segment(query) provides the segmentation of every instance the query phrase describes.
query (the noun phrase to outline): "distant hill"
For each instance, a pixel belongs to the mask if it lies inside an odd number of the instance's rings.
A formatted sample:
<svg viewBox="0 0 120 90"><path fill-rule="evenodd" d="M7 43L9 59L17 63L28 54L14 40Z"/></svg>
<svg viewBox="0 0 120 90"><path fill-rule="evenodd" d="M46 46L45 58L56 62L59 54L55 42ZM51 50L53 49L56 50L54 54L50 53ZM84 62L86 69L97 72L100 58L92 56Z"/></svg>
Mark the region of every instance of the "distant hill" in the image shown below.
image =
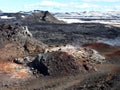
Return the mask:
<svg viewBox="0 0 120 90"><path fill-rule="evenodd" d="M35 22L48 23L63 23L57 19L48 11L36 11L34 12L33 12L25 17L24 20L28 22Z"/></svg>
<svg viewBox="0 0 120 90"><path fill-rule="evenodd" d="M120 11L103 11L105 12L97 11L85 11L83 12L73 12L59 13L54 13L54 15L57 19L62 20L68 23L82 23L86 22L89 23L87 22L91 23L91 20L93 22L108 23L106 24L111 23L120 23Z"/></svg>
<svg viewBox="0 0 120 90"><path fill-rule="evenodd" d="M0 22L4 22L3 23L5 22L10 23L19 23L24 25L24 24L39 23L64 23L64 22L57 19L48 11L45 11L36 10L32 11L26 12L21 11L16 13L2 13L0 16Z"/></svg>

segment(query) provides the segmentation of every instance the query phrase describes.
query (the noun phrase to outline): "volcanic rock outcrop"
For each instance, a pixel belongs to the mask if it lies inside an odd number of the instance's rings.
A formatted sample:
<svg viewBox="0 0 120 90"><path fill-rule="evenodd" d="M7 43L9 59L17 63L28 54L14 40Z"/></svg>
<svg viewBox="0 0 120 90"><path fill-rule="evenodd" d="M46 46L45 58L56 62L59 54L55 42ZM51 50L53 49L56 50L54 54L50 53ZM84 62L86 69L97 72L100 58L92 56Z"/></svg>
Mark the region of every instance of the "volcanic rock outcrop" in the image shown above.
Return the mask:
<svg viewBox="0 0 120 90"><path fill-rule="evenodd" d="M17 23L24 25L29 25L39 23L64 23L64 22L57 19L48 11L43 11L37 10L39 11L34 10L36 11L24 12L20 11L22 12L13 13L2 13L0 16L3 18L0 18L0 22L3 23L14 23L12 24Z"/></svg>
<svg viewBox="0 0 120 90"><path fill-rule="evenodd" d="M7 24L1 24L0 27L0 43L1 41L0 50L0 81L0 86L6 85L9 86L12 82L16 82L16 80L27 80L35 78L35 75L37 79L37 77L44 78L44 76L56 77L76 75L87 72L91 71L93 72L97 70L95 66L97 64L105 62L105 57L101 55L97 51L86 47L74 46L70 45L54 47L49 47L41 42L36 40L26 26L24 27L20 25L16 24L17 25ZM8 79L11 82L7 82Z"/></svg>
<svg viewBox="0 0 120 90"><path fill-rule="evenodd" d="M42 43L37 41L33 38L31 33L28 30L28 29L19 25L11 25L7 24L3 24L1 25L0 26L0 43L1 41L0 48L0 60L1 58L0 62L2 60L9 60L17 57L21 57L31 53L32 55L32 53L36 53L39 52L39 53L44 51L45 45Z"/></svg>
<svg viewBox="0 0 120 90"><path fill-rule="evenodd" d="M62 21L57 20L50 12L46 11L41 11L37 12L33 12L30 16L29 15L26 19L26 20L33 20L35 22L48 23L62 23ZM29 18L31 19L27 19L27 18Z"/></svg>
<svg viewBox="0 0 120 90"><path fill-rule="evenodd" d="M71 75L83 72L92 70L93 71L98 69L95 68L95 64L101 63L100 64L105 62L105 57L101 55L96 51L88 48L79 47L75 47L71 45L66 45L68 46L55 47L46 49L45 53L43 54L39 54L32 59L27 65L32 68L34 69L33 72L34 72L35 69L37 72L38 73L45 75L58 76Z"/></svg>
<svg viewBox="0 0 120 90"><path fill-rule="evenodd" d="M39 53L43 53L45 49L46 45L39 41L39 42L34 38L27 28L17 24L16 25L8 24L1 24L0 27L0 58L0 85L1 87L5 85L9 86L11 84L15 82L19 79L22 80L26 80L31 77L32 73L30 70L30 68L25 65L26 64L24 63L29 61L27 58L27 56L24 60L20 58L22 58L28 55L31 55Z"/></svg>
<svg viewBox="0 0 120 90"><path fill-rule="evenodd" d="M84 47L79 47L75 46L77 47L71 45L68 45L59 47L52 48L48 51L54 51L58 50L67 52L72 55L78 59L79 59L91 62L92 63L101 63L105 62L105 57L99 54L100 53L96 51L96 50Z"/></svg>
<svg viewBox="0 0 120 90"><path fill-rule="evenodd" d="M50 75L54 76L61 75L67 75L74 74L78 73L82 71L95 70L93 63L97 64L98 63L103 63L105 58L106 57L101 56L97 51L90 49L81 47L77 47L69 45L65 46L49 48L46 48L47 46L41 42L39 42L33 38L32 34L29 31L27 27L24 27L16 24L16 25L3 24L1 25L0 26L0 33L1 31L0 40L1 43L0 48L0 60L3 64L3 62L13 61L14 64L17 64L29 67L34 74L35 70L36 72L45 75Z"/></svg>
<svg viewBox="0 0 120 90"><path fill-rule="evenodd" d="M79 65L80 64L76 63L76 59L71 55L70 55L66 52L57 51L53 52L49 52L41 56L36 57L36 59L32 62L28 64L42 73L44 75L59 76L63 75L62 76L66 75L75 74L76 74L80 71L79 69Z"/></svg>
<svg viewBox="0 0 120 90"><path fill-rule="evenodd" d="M79 60L75 57L67 52L59 51L51 51L53 52L49 52L44 54L40 54L36 56L33 60L29 60L33 62L31 62L27 64L32 70L33 68L32 72L35 74L41 74L45 76L47 75L47 76L51 75L49 76L56 76L54 77L59 76L74 75L75 75L82 72L91 71L89 70L94 71L95 69L93 64L88 62L89 61L84 62L84 61L79 59Z"/></svg>

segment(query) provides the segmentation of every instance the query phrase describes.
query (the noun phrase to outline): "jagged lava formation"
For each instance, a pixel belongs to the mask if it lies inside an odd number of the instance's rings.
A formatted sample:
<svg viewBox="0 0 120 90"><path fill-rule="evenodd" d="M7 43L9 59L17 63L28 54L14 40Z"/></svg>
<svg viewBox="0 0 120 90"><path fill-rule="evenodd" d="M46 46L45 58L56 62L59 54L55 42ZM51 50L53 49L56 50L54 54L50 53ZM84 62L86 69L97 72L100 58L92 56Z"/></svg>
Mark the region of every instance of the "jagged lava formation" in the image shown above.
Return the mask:
<svg viewBox="0 0 120 90"><path fill-rule="evenodd" d="M0 48L0 89L3 90L46 90L50 89L55 90L64 90L68 89L69 90L73 89L77 90L81 89L85 90L94 89L99 89L104 88L103 90L109 89L110 87L115 88L119 87L119 75L120 69L119 71L120 65L119 67L120 59L119 61L120 53L120 46L114 46L104 43L104 39L110 40L114 40L116 38L120 37L120 32L119 28L108 25L96 23L69 24L65 24L64 22L59 21L55 18L47 11L43 12L44 11L36 11L38 12L27 13L23 12L15 13L1 13L4 15L8 15L7 19L3 19L7 17L1 17L0 22L3 23L10 23L8 24L0 24L0 43L1 41ZM23 25L16 24L14 23L19 23Z"/></svg>
<svg viewBox="0 0 120 90"><path fill-rule="evenodd" d="M17 80L27 80L34 77L49 76L57 77L59 76L63 76L76 75L82 72L95 71L96 71L94 64L97 63L96 64L100 62L101 63L104 58L95 52L94 51L94 50L80 47L79 49L73 46L54 47L49 47L41 42L36 40L29 31L27 27L24 27L20 25L16 24L17 25L7 24L1 24L0 27L0 33L1 31L0 38L0 43L1 41L0 50L0 69L1 77L0 79L2 79L1 83L1 87L4 88L8 87ZM99 58L94 58L97 56ZM93 64L93 61L94 62L96 63ZM6 81L9 80L9 82ZM84 56L85 54L85 58Z"/></svg>
<svg viewBox="0 0 120 90"><path fill-rule="evenodd" d="M0 81L1 79L0 83L1 89L2 87L2 86L12 84L14 82L16 82L14 78L21 79L19 78L24 79L25 79L29 78L31 74L30 75L30 71L29 68L25 67L24 65L20 65L16 63L13 62L15 62L14 59L17 58L23 57L28 55L31 54L40 53L44 52L44 50L46 46L41 42L39 42L33 38L31 33L28 31L27 27L25 27L18 25L2 24L0 26L0 43L1 41L0 48Z"/></svg>

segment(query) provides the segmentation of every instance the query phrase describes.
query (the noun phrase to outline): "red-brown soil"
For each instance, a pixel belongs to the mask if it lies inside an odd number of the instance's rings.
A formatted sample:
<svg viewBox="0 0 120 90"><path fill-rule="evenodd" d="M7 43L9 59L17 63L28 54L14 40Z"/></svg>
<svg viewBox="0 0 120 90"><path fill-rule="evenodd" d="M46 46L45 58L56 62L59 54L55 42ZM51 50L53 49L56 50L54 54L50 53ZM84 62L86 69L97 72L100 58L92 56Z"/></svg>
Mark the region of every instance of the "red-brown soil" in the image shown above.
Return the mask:
<svg viewBox="0 0 120 90"><path fill-rule="evenodd" d="M112 50L117 49L115 47L105 43L102 42L98 42L96 43L84 44L83 47L88 47L94 49L98 51L105 51L103 52Z"/></svg>
<svg viewBox="0 0 120 90"><path fill-rule="evenodd" d="M21 57L27 54L27 52L25 52L23 47L20 45L15 44L11 43L6 45L2 48L0 48L0 61L3 60L1 61L5 61L13 59L17 57Z"/></svg>
<svg viewBox="0 0 120 90"><path fill-rule="evenodd" d="M107 57L115 57L120 56L120 50L117 51L109 53L111 54L106 54Z"/></svg>
<svg viewBox="0 0 120 90"><path fill-rule="evenodd" d="M0 74L5 76L5 75L10 77L8 78L21 78L22 79L30 77L30 74L27 72L30 70L21 65L15 64L17 63L9 62L2 62L4 63L0 63Z"/></svg>

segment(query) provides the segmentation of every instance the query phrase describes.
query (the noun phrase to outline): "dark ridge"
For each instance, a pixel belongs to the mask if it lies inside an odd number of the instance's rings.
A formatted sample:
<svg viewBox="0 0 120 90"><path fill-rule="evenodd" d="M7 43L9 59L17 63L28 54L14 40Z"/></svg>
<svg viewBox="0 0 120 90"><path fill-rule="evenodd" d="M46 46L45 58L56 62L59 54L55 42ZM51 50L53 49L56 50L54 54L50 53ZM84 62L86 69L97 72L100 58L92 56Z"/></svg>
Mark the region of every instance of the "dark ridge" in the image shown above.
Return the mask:
<svg viewBox="0 0 120 90"><path fill-rule="evenodd" d="M48 12L49 11L45 11L43 16L42 19L44 21L46 21L45 17L47 16Z"/></svg>

